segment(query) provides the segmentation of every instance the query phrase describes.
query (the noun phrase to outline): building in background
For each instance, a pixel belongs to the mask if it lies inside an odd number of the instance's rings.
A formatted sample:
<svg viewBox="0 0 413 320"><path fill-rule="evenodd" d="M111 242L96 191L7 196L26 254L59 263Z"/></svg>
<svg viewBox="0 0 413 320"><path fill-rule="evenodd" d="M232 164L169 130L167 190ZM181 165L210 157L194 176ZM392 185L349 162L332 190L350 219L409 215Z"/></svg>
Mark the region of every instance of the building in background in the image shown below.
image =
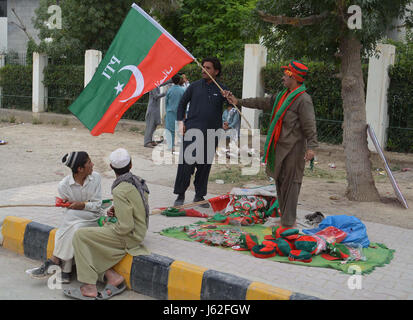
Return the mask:
<svg viewBox="0 0 413 320"><path fill-rule="evenodd" d="M26 54L28 40L30 35L37 43L39 40L37 35L38 31L34 28L32 20L35 16L35 10L39 5L39 0L0 0L0 52L5 52L10 54L17 55L20 62L24 63Z"/></svg>
<svg viewBox="0 0 413 320"><path fill-rule="evenodd" d="M7 21L7 0L0 0L0 52L5 52L7 48Z"/></svg>

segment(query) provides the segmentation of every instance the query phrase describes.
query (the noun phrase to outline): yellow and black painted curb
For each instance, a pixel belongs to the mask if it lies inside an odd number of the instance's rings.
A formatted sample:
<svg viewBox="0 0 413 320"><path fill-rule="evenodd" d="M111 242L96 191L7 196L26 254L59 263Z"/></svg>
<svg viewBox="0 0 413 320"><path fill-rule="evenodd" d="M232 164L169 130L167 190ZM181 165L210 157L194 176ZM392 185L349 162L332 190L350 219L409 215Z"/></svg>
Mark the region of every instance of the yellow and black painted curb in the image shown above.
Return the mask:
<svg viewBox="0 0 413 320"><path fill-rule="evenodd" d="M277 300L313 300L318 298L275 287L264 283L252 281L238 276L209 269L185 262L172 259L168 257L154 254L133 257L127 254L113 269L122 275L126 280L128 288L141 294L163 300ZM45 260L52 256L54 246L55 228L26 219L12 216L6 216L1 230L3 237L3 247L32 259Z"/></svg>

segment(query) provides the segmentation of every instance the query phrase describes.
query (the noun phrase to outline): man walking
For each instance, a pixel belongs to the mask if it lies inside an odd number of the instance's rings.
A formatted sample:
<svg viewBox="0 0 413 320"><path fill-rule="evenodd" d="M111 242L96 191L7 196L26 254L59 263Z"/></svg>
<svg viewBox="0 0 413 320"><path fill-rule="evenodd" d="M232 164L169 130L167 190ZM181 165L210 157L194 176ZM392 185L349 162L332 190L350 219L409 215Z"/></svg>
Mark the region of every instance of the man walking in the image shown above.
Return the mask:
<svg viewBox="0 0 413 320"><path fill-rule="evenodd" d="M180 158L175 182L174 191L178 196L174 204L175 206L182 205L185 199L185 193L190 183L191 176L196 170L194 183L196 195L193 201L195 202L202 201L207 193L207 189L208 179L217 144L216 138L208 142L207 135L208 128L216 130L222 127L221 119L223 107L225 100L219 88L208 75L215 79L221 75L221 65L219 60L213 56L202 60L203 71L201 79L190 84L181 99L178 107L177 118L180 133L183 137L183 142L180 154ZM189 156L190 148L194 143L196 146L192 153L192 157ZM185 116L185 111L188 103L190 104L186 119ZM203 207L209 207L209 204L204 204ZM224 90L227 88L219 84ZM185 156L187 149L189 153Z"/></svg>
<svg viewBox="0 0 413 320"><path fill-rule="evenodd" d="M272 110L271 123L267 135L263 160L267 165L266 170L268 175L275 179L281 214L281 224L285 227L291 227L295 225L298 199L303 177L305 162L314 158L314 150L318 145L314 109L311 97L307 94L304 82L308 69L305 65L293 59L288 66L284 66L283 84L286 88L277 95L266 98L238 99L228 91L224 93L230 103L241 106L265 110Z"/></svg>

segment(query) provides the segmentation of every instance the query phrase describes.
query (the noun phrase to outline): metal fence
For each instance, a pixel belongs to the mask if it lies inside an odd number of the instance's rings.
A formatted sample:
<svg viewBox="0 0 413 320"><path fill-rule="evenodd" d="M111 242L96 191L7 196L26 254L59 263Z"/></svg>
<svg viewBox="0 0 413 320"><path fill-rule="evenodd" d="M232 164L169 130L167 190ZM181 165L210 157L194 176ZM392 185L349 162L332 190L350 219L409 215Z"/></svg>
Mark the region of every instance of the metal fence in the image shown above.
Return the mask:
<svg viewBox="0 0 413 320"><path fill-rule="evenodd" d="M26 61L26 53L10 52L0 54L0 67L5 66L16 66L18 71L8 75L13 81L3 88L0 88L0 108L8 108L24 110L31 110L32 106L32 94L31 71L28 72ZM28 82L27 79L31 79Z"/></svg>
<svg viewBox="0 0 413 320"><path fill-rule="evenodd" d="M27 65L26 54L25 52L13 52L13 51L5 54L5 65L21 65L25 66Z"/></svg>
<svg viewBox="0 0 413 320"><path fill-rule="evenodd" d="M328 119L316 118L317 133L318 141L321 142L333 144L341 144L342 142L343 131L342 128L343 121L342 116L335 119ZM261 134L266 134L270 120L271 113L266 112L261 114L260 120L260 124Z"/></svg>

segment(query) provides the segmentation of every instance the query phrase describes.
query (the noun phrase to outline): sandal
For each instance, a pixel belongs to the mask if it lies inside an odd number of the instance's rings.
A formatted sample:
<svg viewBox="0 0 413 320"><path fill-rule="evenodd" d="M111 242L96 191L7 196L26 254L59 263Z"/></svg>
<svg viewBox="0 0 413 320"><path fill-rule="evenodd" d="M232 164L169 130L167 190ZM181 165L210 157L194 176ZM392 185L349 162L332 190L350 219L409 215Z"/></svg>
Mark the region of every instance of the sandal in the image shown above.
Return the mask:
<svg viewBox="0 0 413 320"><path fill-rule="evenodd" d="M117 286L114 286L110 284L106 284L106 285L103 291L98 294L97 300L107 300L116 295L122 293L126 288L126 284L124 280L122 283ZM110 294L106 291L109 290L110 290L111 293Z"/></svg>
<svg viewBox="0 0 413 320"><path fill-rule="evenodd" d="M71 288L63 290L63 292L65 295L70 297L73 298L81 300L98 300L99 294L99 292L97 297L94 297L84 296L81 291L80 288Z"/></svg>

